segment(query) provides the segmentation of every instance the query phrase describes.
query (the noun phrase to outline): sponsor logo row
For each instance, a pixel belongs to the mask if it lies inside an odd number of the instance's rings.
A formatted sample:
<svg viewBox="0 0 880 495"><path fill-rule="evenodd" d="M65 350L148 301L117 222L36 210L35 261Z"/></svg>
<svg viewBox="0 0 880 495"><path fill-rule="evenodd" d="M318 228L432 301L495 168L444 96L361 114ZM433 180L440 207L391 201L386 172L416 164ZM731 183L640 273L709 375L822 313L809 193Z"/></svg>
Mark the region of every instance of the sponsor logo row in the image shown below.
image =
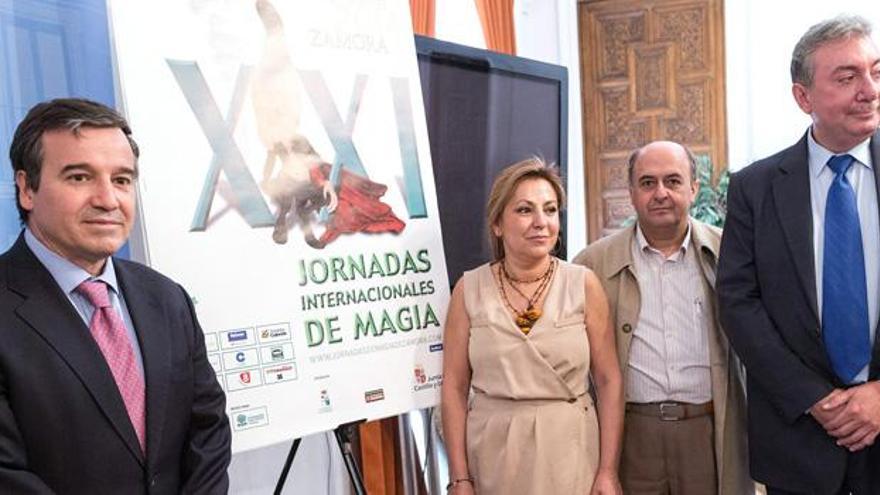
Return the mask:
<svg viewBox="0 0 880 495"><path fill-rule="evenodd" d="M219 350L225 350L279 342L292 340L289 322L274 324L226 330L215 333L205 333L205 341L208 352L215 352Z"/></svg>
<svg viewBox="0 0 880 495"><path fill-rule="evenodd" d="M438 388L442 382L442 374L428 375L425 370L424 366L417 363L414 367L414 391L420 391ZM367 403L382 401L386 399L384 388L376 388L364 392L364 402ZM320 395L318 412L322 413L331 412L332 408L329 391L326 389L320 389Z"/></svg>
<svg viewBox="0 0 880 495"><path fill-rule="evenodd" d="M297 372L296 363L287 363L263 368L240 370L230 373L221 374L217 375L218 379L225 390L231 392L261 386L296 380L298 376Z"/></svg>
<svg viewBox="0 0 880 495"><path fill-rule="evenodd" d="M236 350L220 353L214 353L208 355L209 360L216 372L220 372L253 367L263 365L275 364L294 360L294 351L292 343L283 343L281 344L271 345L258 348L252 348Z"/></svg>

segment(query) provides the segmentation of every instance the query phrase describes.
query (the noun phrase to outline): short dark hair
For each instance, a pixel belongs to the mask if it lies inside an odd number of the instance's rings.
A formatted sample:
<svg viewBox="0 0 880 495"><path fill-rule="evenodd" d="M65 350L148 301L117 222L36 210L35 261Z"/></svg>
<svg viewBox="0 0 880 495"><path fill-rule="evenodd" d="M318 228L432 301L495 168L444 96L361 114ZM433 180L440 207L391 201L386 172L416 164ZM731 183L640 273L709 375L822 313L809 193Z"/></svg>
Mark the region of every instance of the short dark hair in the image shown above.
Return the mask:
<svg viewBox="0 0 880 495"><path fill-rule="evenodd" d="M854 38L870 38L872 31L872 27L869 21L860 16L852 15L841 15L824 21L810 27L797 43L792 54L790 69L792 82L801 84L806 87L812 87L814 72L812 64L812 55L820 47L826 44L845 39Z"/></svg>
<svg viewBox="0 0 880 495"><path fill-rule="evenodd" d="M633 151L629 156L627 166L627 171L629 184L633 185L635 166L643 150L652 142L638 148ZM687 157L691 178L691 182L697 180L697 165L696 158L692 151L685 145L680 143L674 143L679 145L684 151Z"/></svg>
<svg viewBox="0 0 880 495"><path fill-rule="evenodd" d="M126 120L115 110L103 104L83 98L60 98L39 103L30 109L15 131L9 152L14 178L20 170L25 173L25 186L34 191L38 190L40 181L43 155L42 137L45 132L66 129L78 136L81 128L119 128L127 138L136 159L139 155L139 149L131 134L131 130ZM22 224L27 222L29 212L23 209L17 195L16 202Z"/></svg>

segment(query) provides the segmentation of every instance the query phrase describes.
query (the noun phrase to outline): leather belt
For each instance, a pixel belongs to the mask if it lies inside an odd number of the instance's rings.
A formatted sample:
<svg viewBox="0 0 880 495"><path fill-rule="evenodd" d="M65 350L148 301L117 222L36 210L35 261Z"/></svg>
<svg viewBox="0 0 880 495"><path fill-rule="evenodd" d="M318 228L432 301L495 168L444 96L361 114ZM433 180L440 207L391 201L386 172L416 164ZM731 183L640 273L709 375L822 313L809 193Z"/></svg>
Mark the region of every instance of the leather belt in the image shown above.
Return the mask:
<svg viewBox="0 0 880 495"><path fill-rule="evenodd" d="M672 401L662 401L664 402L644 403L626 403L625 408L626 412L631 413L659 418L664 421L677 421L714 414L714 409L712 401L701 404L695 404Z"/></svg>

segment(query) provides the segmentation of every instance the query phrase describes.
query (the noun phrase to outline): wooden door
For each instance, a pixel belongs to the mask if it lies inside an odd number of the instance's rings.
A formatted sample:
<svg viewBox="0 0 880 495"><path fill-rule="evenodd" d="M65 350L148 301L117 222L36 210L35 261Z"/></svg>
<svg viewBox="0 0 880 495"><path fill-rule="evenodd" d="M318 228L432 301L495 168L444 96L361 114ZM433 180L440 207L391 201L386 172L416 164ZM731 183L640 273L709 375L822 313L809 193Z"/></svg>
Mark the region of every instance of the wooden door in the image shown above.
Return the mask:
<svg viewBox="0 0 880 495"><path fill-rule="evenodd" d="M687 144L695 154L708 154L717 172L726 166L726 142L722 0L578 0L585 162L586 194L589 240L593 241L619 228L624 220L634 214L628 194L627 159L632 150L653 140L666 139Z"/></svg>

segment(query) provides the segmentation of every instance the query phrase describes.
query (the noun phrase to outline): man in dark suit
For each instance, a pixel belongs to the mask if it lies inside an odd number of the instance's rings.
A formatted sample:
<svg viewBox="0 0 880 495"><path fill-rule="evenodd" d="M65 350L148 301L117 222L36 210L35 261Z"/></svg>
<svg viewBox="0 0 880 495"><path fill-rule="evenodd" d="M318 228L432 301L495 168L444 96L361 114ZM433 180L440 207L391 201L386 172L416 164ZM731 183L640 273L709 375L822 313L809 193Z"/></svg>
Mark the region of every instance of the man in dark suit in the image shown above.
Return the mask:
<svg viewBox="0 0 880 495"><path fill-rule="evenodd" d="M0 493L50 493L127 494L227 493L231 438L223 393L206 356L205 343L190 299L182 287L149 268L110 256L124 244L134 221L138 150L126 121L111 108L83 99L59 99L35 105L18 126L9 152L15 176L19 212L26 228L12 248L0 257Z"/></svg>
<svg viewBox="0 0 880 495"><path fill-rule="evenodd" d="M880 155L880 53L871 38L871 26L860 17L838 17L813 26L800 40L792 55L793 94L799 107L812 118L813 124L798 144L757 162L732 176L728 199L728 213L721 246L717 285L723 327L747 370L750 465L753 478L767 485L769 494L880 494L880 448L875 443L880 426L880 350L876 338L880 300L880 224L878 202Z"/></svg>

